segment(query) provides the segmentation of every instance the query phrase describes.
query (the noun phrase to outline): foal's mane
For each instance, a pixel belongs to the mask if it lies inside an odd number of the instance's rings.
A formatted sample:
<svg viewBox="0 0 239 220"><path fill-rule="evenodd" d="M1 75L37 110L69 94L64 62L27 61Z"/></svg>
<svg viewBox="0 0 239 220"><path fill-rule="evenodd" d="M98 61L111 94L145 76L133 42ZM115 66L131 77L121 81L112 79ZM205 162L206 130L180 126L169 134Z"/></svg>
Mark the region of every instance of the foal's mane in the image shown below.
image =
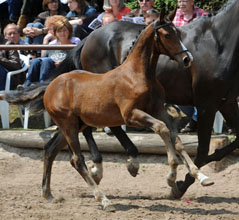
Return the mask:
<svg viewBox="0 0 239 220"><path fill-rule="evenodd" d="M124 62L134 47L135 44L137 44L137 42L139 38L139 37L144 30L147 26L143 26L142 24L142 29L140 30L139 31L138 35L136 35L136 38L132 41L131 46L130 46L128 51L127 52L125 56L122 60L122 63L121 64Z"/></svg>

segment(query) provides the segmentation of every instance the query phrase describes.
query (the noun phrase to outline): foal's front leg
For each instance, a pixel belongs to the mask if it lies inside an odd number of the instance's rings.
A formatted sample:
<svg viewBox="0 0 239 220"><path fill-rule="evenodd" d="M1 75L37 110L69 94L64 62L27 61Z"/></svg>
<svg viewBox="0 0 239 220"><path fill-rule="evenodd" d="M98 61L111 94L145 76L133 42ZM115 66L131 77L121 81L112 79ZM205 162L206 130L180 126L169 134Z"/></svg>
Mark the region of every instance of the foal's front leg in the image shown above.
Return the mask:
<svg viewBox="0 0 239 220"><path fill-rule="evenodd" d="M171 168L171 171L168 176L168 183L172 188L176 189L177 187L175 181L176 181L176 177L177 171L176 171L178 164L178 160L176 155L176 151L178 152L180 156L183 160L191 175L200 181L203 186L211 185L214 183L209 180L207 176L206 176L202 173L200 171L192 161L185 150L179 137L174 137L172 132L166 127L165 123L161 121L156 119L150 115L138 109L136 109L132 111L132 113L131 118L127 120L130 124L130 125L147 127L151 129L156 133L159 134L165 143L168 157L169 164ZM174 143L171 141L175 141Z"/></svg>

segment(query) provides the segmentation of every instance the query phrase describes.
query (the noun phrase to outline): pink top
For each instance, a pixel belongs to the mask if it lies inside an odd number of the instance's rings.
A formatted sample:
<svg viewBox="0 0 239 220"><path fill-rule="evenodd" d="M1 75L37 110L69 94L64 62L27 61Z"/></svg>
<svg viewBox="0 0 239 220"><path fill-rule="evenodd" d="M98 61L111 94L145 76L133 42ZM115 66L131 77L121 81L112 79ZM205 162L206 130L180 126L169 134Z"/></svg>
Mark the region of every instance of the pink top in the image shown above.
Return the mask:
<svg viewBox="0 0 239 220"><path fill-rule="evenodd" d="M184 19L184 15L182 13L181 9L178 9L175 16L173 20L174 25L177 26L182 26L187 24L194 20L195 18L203 16L208 14L208 13L204 11L204 10L197 7L194 7L193 16L192 18L188 20Z"/></svg>

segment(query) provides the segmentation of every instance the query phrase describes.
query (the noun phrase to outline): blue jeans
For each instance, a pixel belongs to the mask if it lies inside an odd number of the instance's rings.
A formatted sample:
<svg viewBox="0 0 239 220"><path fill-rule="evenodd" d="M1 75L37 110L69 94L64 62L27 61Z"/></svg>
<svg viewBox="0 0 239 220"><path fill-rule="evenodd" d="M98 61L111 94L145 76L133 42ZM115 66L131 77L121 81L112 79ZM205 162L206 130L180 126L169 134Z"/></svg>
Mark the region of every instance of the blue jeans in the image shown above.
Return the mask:
<svg viewBox="0 0 239 220"><path fill-rule="evenodd" d="M10 21L17 21L20 15L20 13L23 2L22 0L8 0L8 9L9 17Z"/></svg>
<svg viewBox="0 0 239 220"><path fill-rule="evenodd" d="M3 90L5 90L6 79L7 73L8 72L1 64L0 66L0 91Z"/></svg>
<svg viewBox="0 0 239 220"><path fill-rule="evenodd" d="M182 105L178 106L182 111L183 113L187 115L187 117L194 120L195 121L197 121L197 111L196 107L190 106L180 106Z"/></svg>
<svg viewBox="0 0 239 220"><path fill-rule="evenodd" d="M40 57L38 58L32 59L27 75L26 81L25 83L25 87L28 87L31 83L36 82L42 82L46 80L49 76L51 72L55 67L55 63L51 58L45 57Z"/></svg>
<svg viewBox="0 0 239 220"><path fill-rule="evenodd" d="M40 34L42 35L39 35L35 37L31 38L33 37L25 36L25 40L27 44L43 44L43 42L44 34ZM40 28L40 29L44 28L44 25L39 22L35 22L37 23L29 23L28 22L27 27L31 27Z"/></svg>

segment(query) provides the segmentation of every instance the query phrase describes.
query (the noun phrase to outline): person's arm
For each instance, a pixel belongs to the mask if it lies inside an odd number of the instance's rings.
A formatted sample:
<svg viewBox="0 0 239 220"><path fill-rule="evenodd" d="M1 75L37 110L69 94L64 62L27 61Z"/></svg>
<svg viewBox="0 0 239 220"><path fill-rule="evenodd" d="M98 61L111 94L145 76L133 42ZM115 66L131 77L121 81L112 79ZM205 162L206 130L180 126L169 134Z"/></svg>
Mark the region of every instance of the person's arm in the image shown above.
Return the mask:
<svg viewBox="0 0 239 220"><path fill-rule="evenodd" d="M19 54L17 50L6 50L5 53L6 56L1 56L0 59L0 64L9 71L16 70L20 69L21 67L21 61L19 57ZM8 41L6 44L13 44Z"/></svg>

